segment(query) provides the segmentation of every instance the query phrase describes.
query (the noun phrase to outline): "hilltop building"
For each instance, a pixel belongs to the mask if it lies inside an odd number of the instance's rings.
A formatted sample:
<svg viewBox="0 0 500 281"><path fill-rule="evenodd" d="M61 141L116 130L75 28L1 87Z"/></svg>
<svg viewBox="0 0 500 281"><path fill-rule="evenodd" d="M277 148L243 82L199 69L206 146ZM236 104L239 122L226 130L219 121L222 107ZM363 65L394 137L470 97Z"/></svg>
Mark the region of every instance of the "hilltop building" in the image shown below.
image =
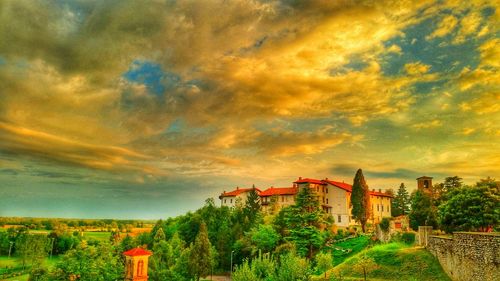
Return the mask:
<svg viewBox="0 0 500 281"><path fill-rule="evenodd" d="M130 250L123 253L125 256L125 264L126 268L125 273L125 281L148 281L148 258L153 254L148 251L141 248L135 248Z"/></svg>
<svg viewBox="0 0 500 281"><path fill-rule="evenodd" d="M326 213L331 214L334 219L337 226L346 227L354 224L351 213L350 198L352 191L352 186L346 183L330 180L326 178L323 180L299 177L291 187L271 187L263 191L256 189L261 199L262 210L265 212L272 212L295 203L295 195L303 188L310 188L316 196L322 210ZM370 191L370 199L372 211L371 223L376 223L381 222L382 218L391 216L391 201L393 196L380 190L376 191L374 189ZM238 188L230 192L223 192L219 197L221 201L221 206L235 206L235 200L241 200L244 204L247 195L251 188L244 189Z"/></svg>
<svg viewBox="0 0 500 281"><path fill-rule="evenodd" d="M235 207L236 206L238 202L242 204L244 204L245 203L249 193L254 188L260 196L261 190L259 189L254 187L252 188L243 188L237 187L236 189L230 192L228 192L224 191L219 197L221 201L221 206Z"/></svg>

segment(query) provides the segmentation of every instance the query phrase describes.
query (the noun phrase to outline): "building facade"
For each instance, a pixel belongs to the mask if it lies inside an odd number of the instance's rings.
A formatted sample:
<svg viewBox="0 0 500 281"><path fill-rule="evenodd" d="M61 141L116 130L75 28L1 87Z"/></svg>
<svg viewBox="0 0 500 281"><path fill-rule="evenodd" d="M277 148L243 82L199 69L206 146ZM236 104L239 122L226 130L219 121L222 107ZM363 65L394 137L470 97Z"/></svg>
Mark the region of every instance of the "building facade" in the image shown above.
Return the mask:
<svg viewBox="0 0 500 281"><path fill-rule="evenodd" d="M352 191L352 185L342 182L327 179L322 180L300 177L294 182L292 187L271 187L263 191L257 189L260 196L261 204L263 212L270 213L277 213L281 208L295 204L295 198L298 192L304 188L310 188L313 192L322 210L332 216L337 226L346 227L355 224L351 212L350 200ZM375 223L381 222L382 218L391 216L391 205L392 195L380 190L370 190L371 217L370 222ZM221 206L235 207L237 201L244 203L251 188L244 189L238 188L230 192L223 192L219 197L221 201Z"/></svg>
<svg viewBox="0 0 500 281"><path fill-rule="evenodd" d="M224 191L219 197L221 201L221 206L234 207L238 204L245 204L245 203L247 199L248 195L253 188L242 188L238 187L234 190L229 192ZM260 197L261 190L257 188L255 188L255 190Z"/></svg>

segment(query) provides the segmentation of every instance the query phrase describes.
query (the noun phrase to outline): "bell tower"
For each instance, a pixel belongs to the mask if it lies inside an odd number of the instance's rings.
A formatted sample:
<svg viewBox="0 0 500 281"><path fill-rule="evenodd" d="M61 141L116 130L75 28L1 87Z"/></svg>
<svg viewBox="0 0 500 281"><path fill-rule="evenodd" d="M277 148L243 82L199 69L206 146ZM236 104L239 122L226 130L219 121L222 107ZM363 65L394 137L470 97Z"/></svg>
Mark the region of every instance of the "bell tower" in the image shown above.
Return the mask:
<svg viewBox="0 0 500 281"><path fill-rule="evenodd" d="M135 248L130 250L123 253L125 256L125 264L126 268L125 273L125 281L148 281L148 272L147 274L148 266L148 258L153 254L148 251L141 248Z"/></svg>
<svg viewBox="0 0 500 281"><path fill-rule="evenodd" d="M425 193L430 194L432 193L432 177L424 176L423 176L416 179L417 181L417 188Z"/></svg>

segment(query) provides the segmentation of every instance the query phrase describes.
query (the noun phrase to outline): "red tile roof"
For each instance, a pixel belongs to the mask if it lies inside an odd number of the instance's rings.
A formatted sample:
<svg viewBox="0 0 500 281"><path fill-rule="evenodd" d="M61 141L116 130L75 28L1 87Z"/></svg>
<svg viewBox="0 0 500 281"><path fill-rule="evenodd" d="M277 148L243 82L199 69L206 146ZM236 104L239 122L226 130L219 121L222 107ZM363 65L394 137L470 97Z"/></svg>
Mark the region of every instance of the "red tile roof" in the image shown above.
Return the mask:
<svg viewBox="0 0 500 281"><path fill-rule="evenodd" d="M236 188L238 189L229 192L225 192L220 195L220 197L227 197L236 196L242 193L251 191L253 189L251 188ZM259 194L259 196L262 191L260 189L256 188L257 194Z"/></svg>
<svg viewBox="0 0 500 281"><path fill-rule="evenodd" d="M260 193L260 196L267 197L267 196L278 195L294 195L298 193L298 187L280 187L282 188L275 187L271 187Z"/></svg>
<svg viewBox="0 0 500 281"><path fill-rule="evenodd" d="M391 198L395 196L392 195L387 193L374 191L370 191L370 195L377 196L387 197L391 197Z"/></svg>
<svg viewBox="0 0 500 281"><path fill-rule="evenodd" d="M151 252L141 248L135 248L133 249L132 249L123 253L124 255L129 256L151 256L152 254Z"/></svg>
<svg viewBox="0 0 500 281"><path fill-rule="evenodd" d="M348 192L352 192L352 187L351 185L346 183L333 181L329 180L322 180L325 182L332 185L340 188ZM374 191L370 191L370 195L377 196L389 197L393 197L393 196L387 193Z"/></svg>
<svg viewBox="0 0 500 281"><path fill-rule="evenodd" d="M349 184L342 182L340 182L328 180L323 180L323 181L329 184L340 188L348 192L352 192L352 186Z"/></svg>
<svg viewBox="0 0 500 281"><path fill-rule="evenodd" d="M298 180L293 183L312 183L317 184L326 185L323 181L315 179L307 178L301 179L303 178L299 178Z"/></svg>

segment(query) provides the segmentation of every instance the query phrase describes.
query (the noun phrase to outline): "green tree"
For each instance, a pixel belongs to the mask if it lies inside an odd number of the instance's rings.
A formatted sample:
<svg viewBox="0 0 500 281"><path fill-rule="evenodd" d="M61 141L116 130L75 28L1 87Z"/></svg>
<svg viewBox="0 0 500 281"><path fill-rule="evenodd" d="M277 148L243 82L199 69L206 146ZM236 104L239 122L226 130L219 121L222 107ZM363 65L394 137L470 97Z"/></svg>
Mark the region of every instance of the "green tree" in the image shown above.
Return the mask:
<svg viewBox="0 0 500 281"><path fill-rule="evenodd" d="M253 244L257 246L258 249L264 252L271 252L277 245L281 237L274 229L271 225L265 225L261 224L256 228L254 228L251 233L251 240Z"/></svg>
<svg viewBox="0 0 500 281"><path fill-rule="evenodd" d="M326 281L327 277L327 271L332 268L333 264L333 259L331 254L329 253L318 253L315 258L317 271L322 272L324 272L324 278Z"/></svg>
<svg viewBox="0 0 500 281"><path fill-rule="evenodd" d="M248 194L245 204L244 210L244 214L247 216L250 221L250 223L253 223L257 217L259 213L261 206L260 201L260 197L254 185L253 185L252 189Z"/></svg>
<svg viewBox="0 0 500 281"><path fill-rule="evenodd" d="M161 241L165 241L166 239L166 237L162 227L159 227L154 237L154 242L157 243Z"/></svg>
<svg viewBox="0 0 500 281"><path fill-rule="evenodd" d="M0 232L0 255L7 255L9 250L10 244L9 236L7 232Z"/></svg>
<svg viewBox="0 0 500 281"><path fill-rule="evenodd" d="M52 272L51 271L49 280L70 280L70 276L79 276L79 281L96 281L119 280L123 279L124 267L121 260L121 256L117 255L110 246L109 244L105 243L101 244L99 247L91 246L86 246L84 242L75 249L68 251L56 265Z"/></svg>
<svg viewBox="0 0 500 281"><path fill-rule="evenodd" d="M25 268L29 262L32 268L36 268L40 267L45 257L47 256L48 240L47 236L42 234L32 234L25 232L19 236L16 240L16 251L17 255L21 258L23 269Z"/></svg>
<svg viewBox="0 0 500 281"><path fill-rule="evenodd" d="M208 237L207 229L205 223L201 223L198 234L193 245L191 247L190 252L189 267L192 275L196 280L200 280L201 277L209 275L211 272L213 261L212 262L213 254L211 253L212 247Z"/></svg>
<svg viewBox="0 0 500 281"><path fill-rule="evenodd" d="M235 270L232 274L232 280L235 281L258 281L262 280L255 273L252 269L248 261L249 260L244 260L242 264L238 266L236 266Z"/></svg>
<svg viewBox="0 0 500 281"><path fill-rule="evenodd" d="M462 187L463 183L462 178L458 177L459 176L454 176L452 177L446 177L444 183L444 187L446 191L447 192Z"/></svg>
<svg viewBox="0 0 500 281"><path fill-rule="evenodd" d="M403 182L401 184L395 196L392 201L391 215L394 216L407 215L409 212L411 203L409 194Z"/></svg>
<svg viewBox="0 0 500 281"><path fill-rule="evenodd" d="M418 226L437 226L437 217L436 210L433 204L430 196L419 190L412 194L411 199L411 210L409 214L410 224L411 228L418 231Z"/></svg>
<svg viewBox="0 0 500 281"><path fill-rule="evenodd" d="M484 179L480 179L480 181L476 183L476 186L481 187L481 186L485 186L492 190L493 193L498 194L500 193L500 181L496 181L496 180L488 176L488 177Z"/></svg>
<svg viewBox="0 0 500 281"><path fill-rule="evenodd" d="M292 252L287 254L280 257L280 261L273 279L271 280L280 281L288 281L292 280L299 281L305 281L310 279L310 272L309 265L308 261L304 258L299 257L295 255L296 254Z"/></svg>
<svg viewBox="0 0 500 281"><path fill-rule="evenodd" d="M440 222L445 231L449 232L456 231L485 231L490 227L496 227L500 222L500 194L487 186L466 187L468 186L452 190L448 195L448 200L439 207L439 212Z"/></svg>
<svg viewBox="0 0 500 281"><path fill-rule="evenodd" d="M368 185L367 185L365 180L361 169L358 169L353 182L351 198L352 212L353 218L361 224L362 230L364 232L366 232L366 223L370 217L370 198Z"/></svg>
<svg viewBox="0 0 500 281"><path fill-rule="evenodd" d="M295 245L298 253L302 256L307 256L312 259L315 250L319 249L323 245L323 241L320 229L320 226L323 222L323 214L319 207L319 203L316 196L310 188L306 187L301 189L297 195L295 204L289 207L285 219L289 233L286 239L293 242Z"/></svg>

